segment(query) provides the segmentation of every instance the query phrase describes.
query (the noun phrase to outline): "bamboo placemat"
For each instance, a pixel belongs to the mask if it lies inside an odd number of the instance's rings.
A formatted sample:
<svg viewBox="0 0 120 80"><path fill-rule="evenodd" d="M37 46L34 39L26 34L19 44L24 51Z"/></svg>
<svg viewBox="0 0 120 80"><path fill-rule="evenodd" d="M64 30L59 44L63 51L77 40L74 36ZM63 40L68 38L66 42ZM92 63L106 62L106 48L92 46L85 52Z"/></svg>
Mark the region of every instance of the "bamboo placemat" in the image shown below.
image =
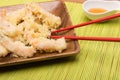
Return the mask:
<svg viewBox="0 0 120 80"><path fill-rule="evenodd" d="M75 57L64 58L60 59L52 60L41 62L30 63L30 64L19 65L8 67L0 68L0 80L44 80L120 80L120 43L118 42L108 42L88 41L79 41L81 49L81 52ZM90 25L76 29L75 30L78 36L94 36L113 37L120 37L120 27L119 22L120 24L120 19L116 19L116 20L109 21L95 24ZM82 8L81 4L65 2L72 21L73 23L74 24L75 24L88 21L82 10ZM24 0L3 0L5 1L0 1L0 6L11 5L20 3L24 3ZM38 2L41 1L47 1L45 0L34 0ZM26 0L27 2L31 2L31 0Z"/></svg>

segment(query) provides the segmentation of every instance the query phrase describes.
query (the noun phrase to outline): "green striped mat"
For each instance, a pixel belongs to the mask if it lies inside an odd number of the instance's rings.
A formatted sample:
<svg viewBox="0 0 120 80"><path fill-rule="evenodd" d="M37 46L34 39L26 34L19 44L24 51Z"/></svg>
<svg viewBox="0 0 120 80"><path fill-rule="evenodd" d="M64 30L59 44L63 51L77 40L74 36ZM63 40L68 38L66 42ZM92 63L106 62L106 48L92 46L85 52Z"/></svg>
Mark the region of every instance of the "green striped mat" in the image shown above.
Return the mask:
<svg viewBox="0 0 120 80"><path fill-rule="evenodd" d="M76 57L72 57L59 59L42 62L37 62L24 65L14 66L10 67L0 68L0 80L120 80L120 44L119 42L113 43L115 42L107 42L87 41L79 41L81 49L81 52ZM109 22L98 23L75 29L77 35L80 36L94 36L113 37L120 37L120 19L115 19L117 20L107 21ZM81 4L65 2L70 15L73 24L75 24L88 21L82 10ZM5 1L0 1L0 6L10 5L28 2L32 2L32 0L3 0ZM45 0L34 0L38 2L41 1L47 1Z"/></svg>

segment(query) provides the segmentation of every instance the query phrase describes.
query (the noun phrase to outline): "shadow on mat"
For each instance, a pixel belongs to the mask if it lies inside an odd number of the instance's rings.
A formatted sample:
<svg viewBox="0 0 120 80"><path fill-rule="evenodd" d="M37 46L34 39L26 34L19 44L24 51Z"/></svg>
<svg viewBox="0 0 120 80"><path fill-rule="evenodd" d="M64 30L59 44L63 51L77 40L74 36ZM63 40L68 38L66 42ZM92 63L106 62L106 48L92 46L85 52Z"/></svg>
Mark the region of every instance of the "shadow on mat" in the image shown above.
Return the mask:
<svg viewBox="0 0 120 80"><path fill-rule="evenodd" d="M23 64L8 66L4 67L0 67L0 73L5 72L12 71L21 70L27 68L34 68L35 66L35 68L39 67L43 67L52 65L56 65L59 64L57 65L62 64L78 61L77 60L76 56L69 56L71 57L66 57L62 58L49 60L43 61L34 62L30 63Z"/></svg>

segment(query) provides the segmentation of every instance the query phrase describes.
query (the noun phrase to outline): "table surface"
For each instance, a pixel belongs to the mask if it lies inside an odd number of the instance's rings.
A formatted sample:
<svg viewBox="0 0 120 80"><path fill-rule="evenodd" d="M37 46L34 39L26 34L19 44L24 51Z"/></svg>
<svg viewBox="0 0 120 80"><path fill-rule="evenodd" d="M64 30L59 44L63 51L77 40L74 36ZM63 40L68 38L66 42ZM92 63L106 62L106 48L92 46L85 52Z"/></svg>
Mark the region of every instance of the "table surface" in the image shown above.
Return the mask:
<svg viewBox="0 0 120 80"><path fill-rule="evenodd" d="M46 61L26 64L13 66L0 68L0 80L44 80L120 80L120 43L118 42L110 42L92 41L79 41L81 51L80 52L77 56L75 56L64 58ZM120 30L119 26L120 20L119 18L117 19L106 22L89 25L88 26L75 29L77 36L98 36L103 37L101 36L108 37L120 37ZM89 19L87 19L82 10L81 2L85 1L83 0L64 0L67 1L74 1L72 2L65 2L66 6L71 18L73 25L76 24L84 22L89 21ZM36 2L49 1L47 0L3 0L5 1L0 1L0 6L5 6L10 5L19 4L27 2ZM79 2L81 3L74 3L75 1Z"/></svg>

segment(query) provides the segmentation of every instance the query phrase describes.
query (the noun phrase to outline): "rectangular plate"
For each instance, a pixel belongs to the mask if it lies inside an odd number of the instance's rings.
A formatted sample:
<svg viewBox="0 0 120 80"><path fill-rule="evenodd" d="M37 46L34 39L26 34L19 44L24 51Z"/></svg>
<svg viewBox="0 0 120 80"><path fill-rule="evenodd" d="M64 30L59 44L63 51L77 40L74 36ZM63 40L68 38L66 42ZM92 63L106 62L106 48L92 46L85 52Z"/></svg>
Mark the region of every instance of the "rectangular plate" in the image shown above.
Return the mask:
<svg viewBox="0 0 120 80"><path fill-rule="evenodd" d="M14 65L26 63L38 61L42 61L45 60L58 58L63 57L75 55L78 53L79 53L80 49L79 46L78 41L72 40L67 40L67 49L65 50L61 53L53 52L55 53L36 53L33 57L29 58L14 58L9 56L2 58L0 58L0 67ZM56 15L56 16L60 16L62 20L62 24L61 27L64 27L72 25L71 20L70 22L70 18L67 11L64 3L60 1L53 1L51 2L46 2L38 3L39 5L48 11ZM19 9L23 7L23 5L15 5L13 6L2 7L1 6L0 11L5 8L7 11L8 12L9 12ZM74 30L68 30L70 31L65 31L58 34L56 35L75 35Z"/></svg>

